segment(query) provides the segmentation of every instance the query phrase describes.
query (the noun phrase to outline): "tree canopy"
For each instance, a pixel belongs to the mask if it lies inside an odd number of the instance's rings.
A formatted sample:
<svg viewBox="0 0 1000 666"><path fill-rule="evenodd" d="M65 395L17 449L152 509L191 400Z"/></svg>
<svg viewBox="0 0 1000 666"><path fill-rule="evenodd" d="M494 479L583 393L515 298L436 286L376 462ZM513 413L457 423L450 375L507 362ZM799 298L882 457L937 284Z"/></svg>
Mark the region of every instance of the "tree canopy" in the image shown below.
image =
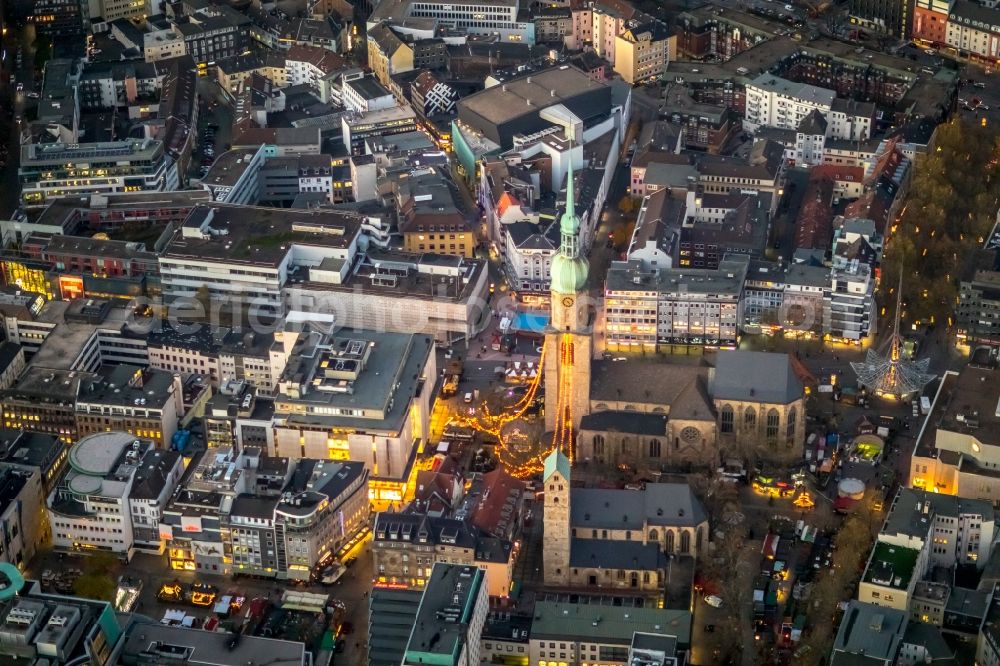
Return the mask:
<svg viewBox="0 0 1000 666"><path fill-rule="evenodd" d="M1000 134L991 128L956 120L938 127L930 152L918 156L906 200L894 232L890 233L883 259L881 303L886 309L886 317L893 317L896 299L895 291L901 266L903 274L903 310L901 318L906 324L936 322L950 315L956 303L959 282L975 250L981 246L994 225L1000 196L1000 174L997 169L1000 158Z"/></svg>

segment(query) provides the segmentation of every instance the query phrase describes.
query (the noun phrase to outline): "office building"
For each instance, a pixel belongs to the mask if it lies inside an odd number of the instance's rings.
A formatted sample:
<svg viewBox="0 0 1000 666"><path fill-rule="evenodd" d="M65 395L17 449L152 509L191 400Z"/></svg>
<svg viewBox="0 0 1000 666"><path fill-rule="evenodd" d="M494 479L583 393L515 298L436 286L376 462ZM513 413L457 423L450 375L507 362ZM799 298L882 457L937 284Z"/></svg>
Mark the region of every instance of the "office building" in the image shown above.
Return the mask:
<svg viewBox="0 0 1000 666"><path fill-rule="evenodd" d="M426 118L442 115L448 115L454 112L459 96L458 92L430 70L423 70L410 86L410 100L419 115Z"/></svg>
<svg viewBox="0 0 1000 666"><path fill-rule="evenodd" d="M224 205L196 207L168 243L160 260L163 296L167 302L196 299L199 292L206 293L211 304L242 315L278 317L285 311L280 291L289 280L289 273L297 267L310 266L310 271L318 270L326 258L336 263L341 269L352 264L357 251L362 216L350 212L326 210L304 211Z"/></svg>
<svg viewBox="0 0 1000 666"><path fill-rule="evenodd" d="M45 532L46 522L43 517L45 497L42 470L32 466L24 466L5 462L0 465L0 562L6 562L20 568L28 565L38 550L47 540L49 535Z"/></svg>
<svg viewBox="0 0 1000 666"><path fill-rule="evenodd" d="M373 77L364 76L359 78L352 78L344 81L342 93L343 106L348 111L362 114L374 111L391 108L397 106L397 101L389 91Z"/></svg>
<svg viewBox="0 0 1000 666"><path fill-rule="evenodd" d="M212 164L210 169L201 180L201 187L211 193L214 202L243 205L254 203L258 194L260 170L264 163L264 146L249 149L233 149L220 154Z"/></svg>
<svg viewBox="0 0 1000 666"><path fill-rule="evenodd" d="M404 499L417 451L428 438L432 393L427 385L437 377L432 339L427 335L357 331L348 336L335 337L327 343L302 344L297 354L291 355L281 378L275 400L275 439L273 455L300 458L356 460L364 463L371 473L372 500L398 502Z"/></svg>
<svg viewBox="0 0 1000 666"><path fill-rule="evenodd" d="M43 491L43 501L53 490L66 464L69 448L55 436L23 430L5 429L0 430L0 458L3 462L19 468L31 468L39 470ZM46 539L50 536L45 534Z"/></svg>
<svg viewBox="0 0 1000 666"><path fill-rule="evenodd" d="M162 537L167 541L170 566L175 569L215 572L224 575L238 573L294 580L308 580L316 567L328 562L342 545L368 522L368 472L360 463L309 459L293 460L263 456L260 449L249 447L238 453L228 448L212 448L203 455L194 472L170 501L161 524Z"/></svg>
<svg viewBox="0 0 1000 666"><path fill-rule="evenodd" d="M287 286L284 291L288 299L299 309L315 314L334 315L344 328L405 333L419 332L446 343L472 337L485 328L492 315L485 305L488 293L489 280L485 262L476 259L369 250L349 273L346 269L350 264L338 265L338 271L320 275L320 271L311 271L312 281Z"/></svg>
<svg viewBox="0 0 1000 666"><path fill-rule="evenodd" d="M391 2L379 3L367 20L369 30L385 20L390 25L397 26L402 31L407 29L411 23L455 31L469 35L486 35L498 37L499 41L531 44L535 42L534 23L520 11L521 6L519 0L464 1L456 4L437 0L395 0Z"/></svg>
<svg viewBox="0 0 1000 666"><path fill-rule="evenodd" d="M480 641L488 610L488 599L484 572L474 566L441 563L434 566L422 596L402 660L402 666L418 666L429 663L445 666L474 666L480 663Z"/></svg>
<svg viewBox="0 0 1000 666"><path fill-rule="evenodd" d="M993 362L979 362L976 358L958 372L950 371L945 374L933 399L931 410L920 430L910 467L910 483L912 487L949 495L1000 502L1000 483L993 471L1000 461L1000 371Z"/></svg>
<svg viewBox="0 0 1000 666"><path fill-rule="evenodd" d="M613 61L614 69L625 81L633 85L652 80L659 80L665 73L670 60L671 50L675 51L676 47L670 48L675 39L665 24L652 19L634 26L631 21L624 30L615 37L615 45Z"/></svg>
<svg viewBox="0 0 1000 666"><path fill-rule="evenodd" d="M123 364L109 367L92 380L81 382L76 400L77 428L79 437L110 430L127 432L138 438L153 441L158 448L165 449L170 448L172 438L184 413L180 377L166 371Z"/></svg>
<svg viewBox="0 0 1000 666"><path fill-rule="evenodd" d="M535 605L535 617L530 629L530 663L553 662L577 666L585 664L630 664L629 658L637 635L650 635L675 638L676 651L684 653L691 648L691 613L686 610L676 610L651 607L614 606L592 600L588 604L581 601L538 601Z"/></svg>
<svg viewBox="0 0 1000 666"><path fill-rule="evenodd" d="M231 538L232 568L235 573L308 581L317 566L332 560L338 549L358 530L367 525L369 512L368 473L362 463L306 459L294 461L282 458L262 458L256 470L258 491L262 490L261 477L266 477L272 468L277 472L272 488L281 490L281 494L236 495L223 519Z"/></svg>
<svg viewBox="0 0 1000 666"><path fill-rule="evenodd" d="M82 438L70 451L67 469L47 501L52 530L53 546L58 550L73 552L103 551L117 555L127 562L138 549L162 552L158 526L161 513L181 477L183 465L179 452L158 450L151 443L138 440L131 434L120 432L102 432Z"/></svg>
<svg viewBox="0 0 1000 666"><path fill-rule="evenodd" d="M0 393L0 401L3 407L4 427L50 434L69 444L77 440L75 405L80 383L92 377L87 373L53 370L31 365L13 387Z"/></svg>
<svg viewBox="0 0 1000 666"><path fill-rule="evenodd" d="M606 339L609 349L643 348L652 351L668 349L675 345L686 346L734 346L738 343L743 313L743 291L749 264L748 258L730 255L723 259L717 269L663 268L643 268L640 261L612 262L605 285Z"/></svg>
<svg viewBox="0 0 1000 666"><path fill-rule="evenodd" d="M416 113L408 106L396 106L360 113L344 113L341 117L341 124L344 146L348 148L352 155L359 155L364 153L364 143L368 138L387 136L418 130Z"/></svg>
<svg viewBox="0 0 1000 666"><path fill-rule="evenodd" d="M37 663L43 661L67 664L76 661L107 660L122 635L122 628L111 602L42 593L39 582L26 582L19 576L4 570L3 575L8 580L6 593L0 604L0 660L11 662Z"/></svg>
<svg viewBox="0 0 1000 666"><path fill-rule="evenodd" d="M856 598L864 604L903 611L915 621L942 626L958 631L975 633L986 609L986 600L978 600L974 590L962 590L936 581L932 573L936 568L946 570L958 567L984 568L995 543L995 520L993 506L989 502L939 494L916 489L902 488L896 494L871 553ZM971 614L972 618L959 617Z"/></svg>
<svg viewBox="0 0 1000 666"><path fill-rule="evenodd" d="M84 15L82 11L82 4L80 0L38 0L32 3L32 20L38 33L46 36L78 35L84 30Z"/></svg>
<svg viewBox="0 0 1000 666"><path fill-rule="evenodd" d="M860 663L883 664L895 664L901 647L908 620L907 614L860 601L851 600L842 620L836 636L830 661L831 666L847 666Z"/></svg>
<svg viewBox="0 0 1000 666"><path fill-rule="evenodd" d="M88 6L88 18L92 23L102 19L108 23L121 18L136 18L141 19L151 14L151 8L147 0L92 0L87 0Z"/></svg>
<svg viewBox="0 0 1000 666"><path fill-rule="evenodd" d="M148 139L74 144L29 144L21 147L19 178L22 190L21 203L28 207L42 207L52 199L69 195L98 194L114 194L128 192L174 190L178 185L176 169L165 155L162 141Z"/></svg>
<svg viewBox="0 0 1000 666"><path fill-rule="evenodd" d="M278 663L284 666L313 666L313 655L303 642L246 635L241 635L238 641L229 640L226 634L178 626L169 626L141 618L127 627L121 637L116 659L108 666L126 666L150 659L157 660L174 660L179 655L187 655L190 660L195 654L199 663L205 666L229 666L236 663L246 666L270 666Z"/></svg>

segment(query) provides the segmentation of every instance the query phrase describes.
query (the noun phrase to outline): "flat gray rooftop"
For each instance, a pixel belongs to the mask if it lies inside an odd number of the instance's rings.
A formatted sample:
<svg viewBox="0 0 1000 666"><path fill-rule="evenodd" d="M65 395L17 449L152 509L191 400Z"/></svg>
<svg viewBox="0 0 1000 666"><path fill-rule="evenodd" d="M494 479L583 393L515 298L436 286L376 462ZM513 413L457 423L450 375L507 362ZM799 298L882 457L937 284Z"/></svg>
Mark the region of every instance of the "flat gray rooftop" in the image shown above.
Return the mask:
<svg viewBox="0 0 1000 666"><path fill-rule="evenodd" d="M269 665L292 666L311 664L311 658L303 643L243 635L232 650L228 645L228 634L176 627L170 627L157 623L136 622L126 633L123 648L116 664L127 664L136 663L140 656L159 655L168 660L178 659L178 655L187 655L179 662L202 666L230 666L237 663L243 666L264 666Z"/></svg>

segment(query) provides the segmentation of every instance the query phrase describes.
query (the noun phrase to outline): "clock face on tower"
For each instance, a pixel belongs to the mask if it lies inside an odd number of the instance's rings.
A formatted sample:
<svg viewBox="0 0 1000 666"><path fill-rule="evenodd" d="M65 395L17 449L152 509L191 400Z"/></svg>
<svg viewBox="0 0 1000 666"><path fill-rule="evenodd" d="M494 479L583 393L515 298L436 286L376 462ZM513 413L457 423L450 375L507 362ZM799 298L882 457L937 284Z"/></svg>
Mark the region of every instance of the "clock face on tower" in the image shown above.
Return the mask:
<svg viewBox="0 0 1000 666"><path fill-rule="evenodd" d="M572 306L574 303L574 299L571 297L567 296L562 299L562 305L567 308Z"/></svg>

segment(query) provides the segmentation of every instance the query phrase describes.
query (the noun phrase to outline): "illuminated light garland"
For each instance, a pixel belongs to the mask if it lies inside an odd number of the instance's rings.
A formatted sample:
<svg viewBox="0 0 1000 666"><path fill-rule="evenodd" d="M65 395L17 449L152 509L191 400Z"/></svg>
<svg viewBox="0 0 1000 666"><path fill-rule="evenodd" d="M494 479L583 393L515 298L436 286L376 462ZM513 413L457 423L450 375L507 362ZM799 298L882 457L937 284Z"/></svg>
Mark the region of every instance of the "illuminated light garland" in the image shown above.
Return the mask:
<svg viewBox="0 0 1000 666"><path fill-rule="evenodd" d="M573 338L572 334L563 334L560 341L559 358L560 369L556 411L556 429L550 446L543 451L525 460L522 454L515 453L501 432L506 425L522 417L535 400L539 386L544 376L544 366L548 344L543 343L535 377L531 381L525 394L508 412L494 415L487 404L482 404L474 417L462 417L456 420L461 425L488 435L497 440L496 453L497 459L512 477L523 479L536 475L543 470L545 459L555 450L563 451L572 465L575 459L575 435L573 425L572 400L573 378L572 370L575 360Z"/></svg>

